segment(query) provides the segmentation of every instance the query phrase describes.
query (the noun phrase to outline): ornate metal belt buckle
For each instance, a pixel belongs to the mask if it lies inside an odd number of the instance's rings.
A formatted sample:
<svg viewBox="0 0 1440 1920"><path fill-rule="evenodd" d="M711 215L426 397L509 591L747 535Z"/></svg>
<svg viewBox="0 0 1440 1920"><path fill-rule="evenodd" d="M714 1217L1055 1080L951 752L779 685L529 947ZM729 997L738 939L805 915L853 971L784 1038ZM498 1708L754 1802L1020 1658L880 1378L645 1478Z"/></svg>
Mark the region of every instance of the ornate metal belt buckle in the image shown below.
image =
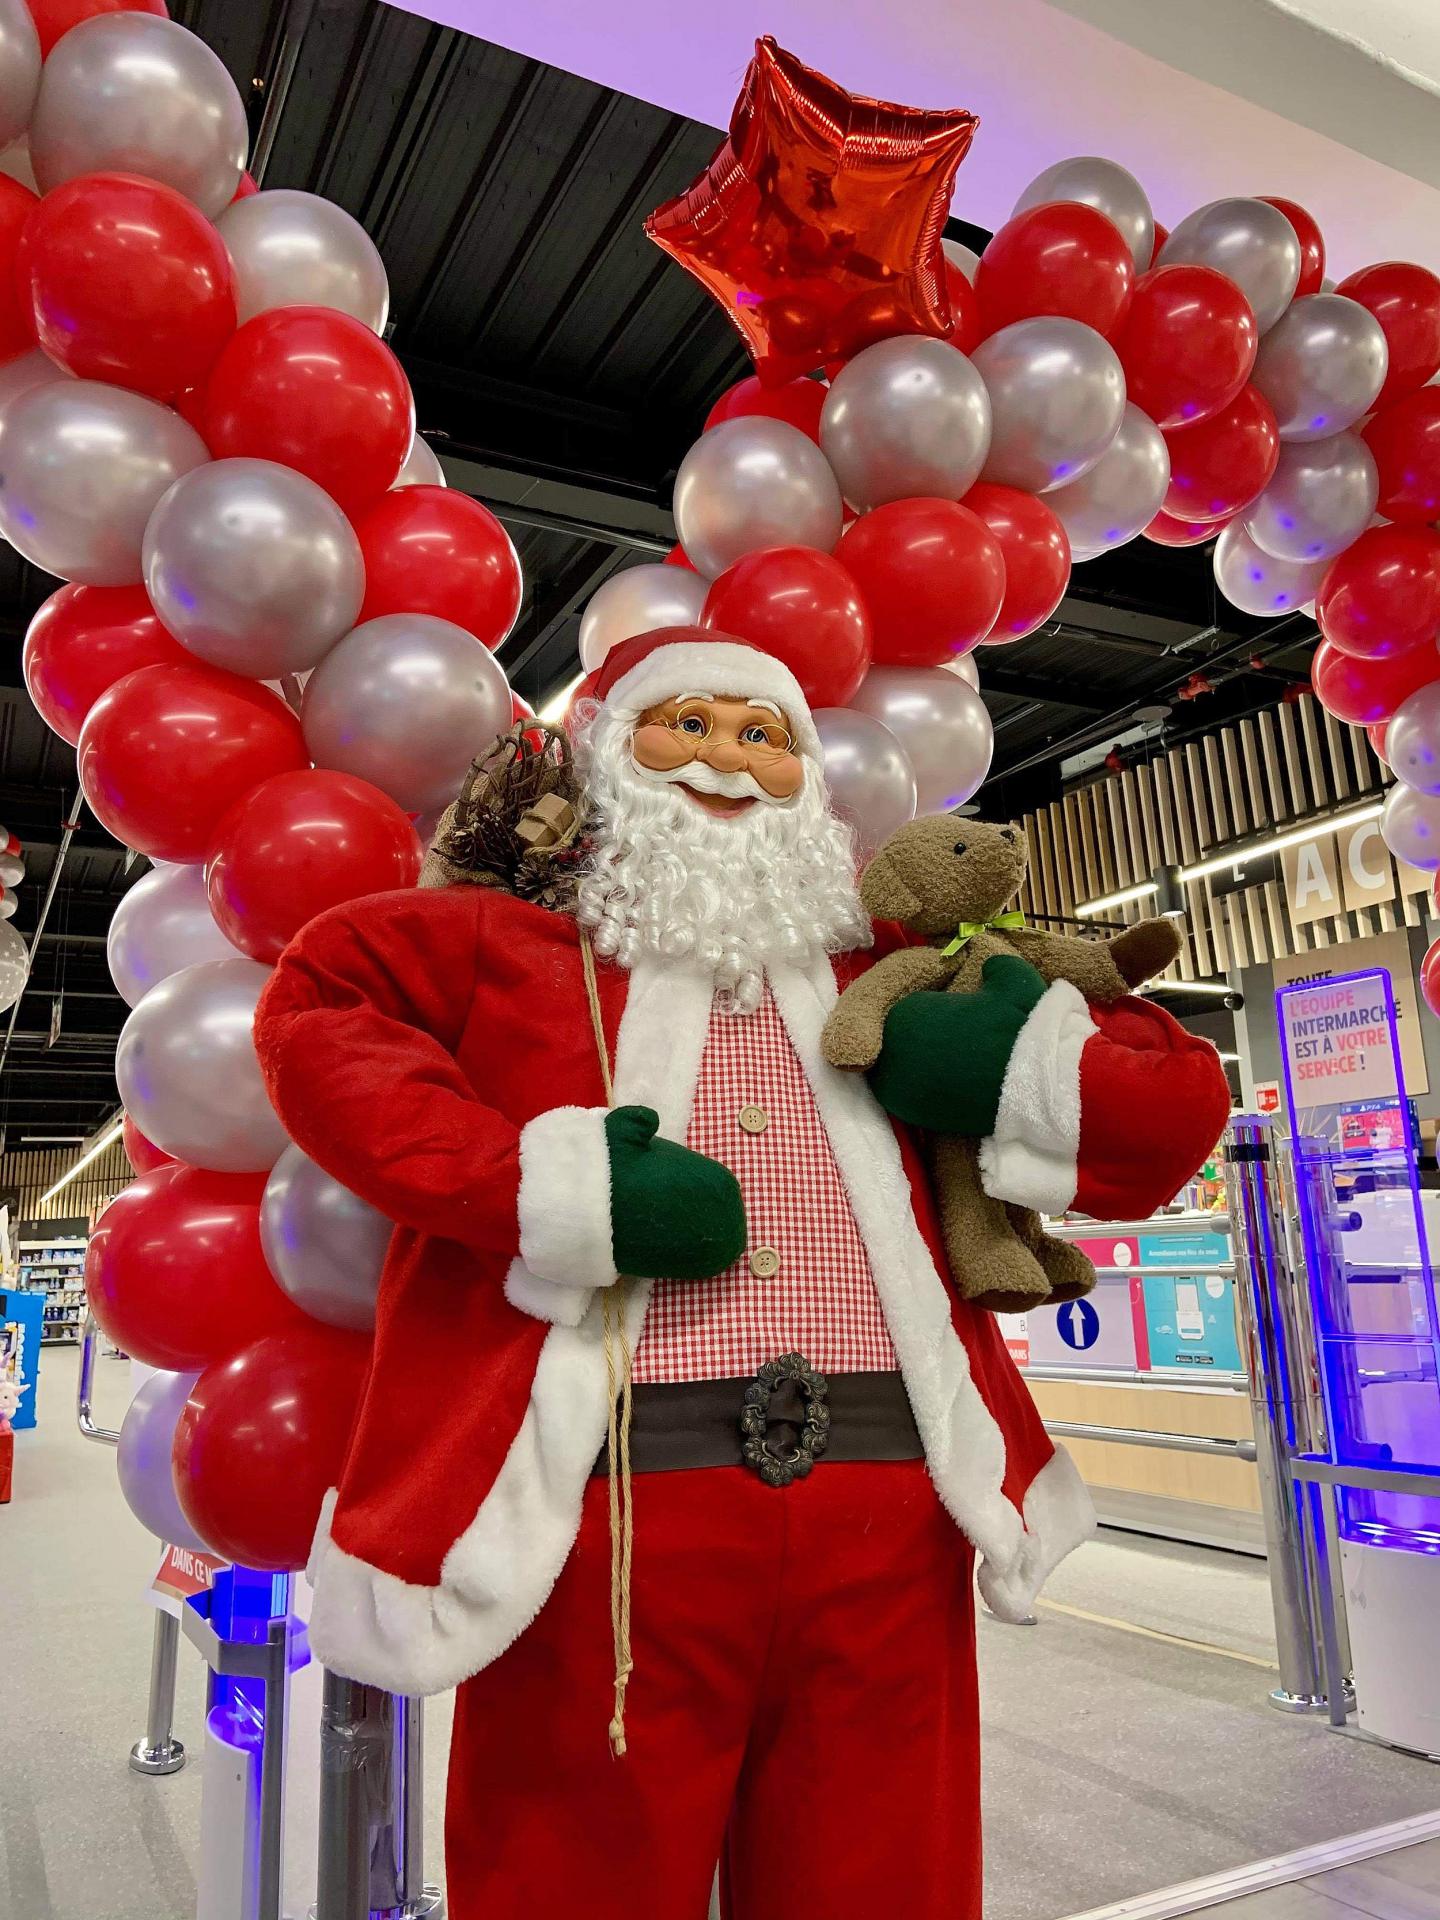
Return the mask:
<svg viewBox="0 0 1440 1920"><path fill-rule="evenodd" d="M745 1390L740 1418L743 1462L770 1486L784 1487L808 1475L828 1446L830 1420L827 1380L798 1353L790 1353L763 1365Z"/></svg>

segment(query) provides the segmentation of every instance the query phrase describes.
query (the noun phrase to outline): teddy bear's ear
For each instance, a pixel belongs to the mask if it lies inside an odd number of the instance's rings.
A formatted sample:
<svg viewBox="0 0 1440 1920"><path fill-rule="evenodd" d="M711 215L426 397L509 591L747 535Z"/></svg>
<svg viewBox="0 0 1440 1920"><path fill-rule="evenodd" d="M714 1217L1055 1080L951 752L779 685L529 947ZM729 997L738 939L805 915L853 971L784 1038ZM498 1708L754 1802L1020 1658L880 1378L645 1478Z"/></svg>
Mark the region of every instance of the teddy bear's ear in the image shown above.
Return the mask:
<svg viewBox="0 0 1440 1920"><path fill-rule="evenodd" d="M920 912L922 903L900 873L895 862L882 853L870 862L861 877L860 894L862 905L873 918L907 922Z"/></svg>

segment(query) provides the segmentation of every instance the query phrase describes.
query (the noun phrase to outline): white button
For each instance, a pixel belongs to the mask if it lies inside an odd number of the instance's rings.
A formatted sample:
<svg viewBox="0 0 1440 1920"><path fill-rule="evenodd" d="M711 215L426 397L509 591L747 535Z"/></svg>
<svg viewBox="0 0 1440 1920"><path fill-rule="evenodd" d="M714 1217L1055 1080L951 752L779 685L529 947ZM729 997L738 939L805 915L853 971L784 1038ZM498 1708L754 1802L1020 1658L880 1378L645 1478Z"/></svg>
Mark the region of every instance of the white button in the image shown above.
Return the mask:
<svg viewBox="0 0 1440 1920"><path fill-rule="evenodd" d="M740 1127L749 1134L757 1135L763 1132L769 1124L769 1116L764 1108L751 1102L742 1107L738 1115Z"/></svg>
<svg viewBox="0 0 1440 1920"><path fill-rule="evenodd" d="M762 1279L769 1279L778 1273L780 1265L779 1255L773 1248L761 1246L753 1250L749 1258L750 1269L755 1277Z"/></svg>

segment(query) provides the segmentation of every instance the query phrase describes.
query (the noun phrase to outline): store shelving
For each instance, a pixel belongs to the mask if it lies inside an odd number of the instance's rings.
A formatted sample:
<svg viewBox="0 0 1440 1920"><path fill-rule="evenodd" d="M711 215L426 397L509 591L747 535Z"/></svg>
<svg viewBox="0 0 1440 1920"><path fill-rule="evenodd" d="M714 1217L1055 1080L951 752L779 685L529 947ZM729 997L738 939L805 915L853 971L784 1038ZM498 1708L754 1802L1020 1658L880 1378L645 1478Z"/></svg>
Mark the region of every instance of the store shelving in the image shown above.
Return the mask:
<svg viewBox="0 0 1440 1920"><path fill-rule="evenodd" d="M18 1243L18 1287L45 1295L41 1345L78 1344L85 1315L84 1264L87 1244L86 1237L69 1234L52 1238L22 1238Z"/></svg>

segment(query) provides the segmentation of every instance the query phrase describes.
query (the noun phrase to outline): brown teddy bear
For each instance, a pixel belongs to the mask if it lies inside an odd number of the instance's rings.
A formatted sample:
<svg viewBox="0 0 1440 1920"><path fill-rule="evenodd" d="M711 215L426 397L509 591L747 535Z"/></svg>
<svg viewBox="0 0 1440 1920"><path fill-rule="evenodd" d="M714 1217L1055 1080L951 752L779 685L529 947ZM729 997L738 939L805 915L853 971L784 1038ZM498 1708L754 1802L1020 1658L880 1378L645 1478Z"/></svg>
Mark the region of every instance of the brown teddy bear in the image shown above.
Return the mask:
<svg viewBox="0 0 1440 1920"><path fill-rule="evenodd" d="M831 1013L822 1036L823 1052L832 1066L859 1071L873 1066L880 1053L886 1016L898 1000L918 991L974 992L986 958L1008 952L1022 956L1049 982L1065 979L1098 1004L1117 1000L1170 964L1180 950L1181 936L1170 919L1141 922L1105 942L1026 928L1018 915L1002 912L1020 889L1028 858L1022 830L945 813L916 819L887 838L861 876L861 900L873 917L895 921L932 942L889 954L847 988ZM982 1188L975 1141L936 1135L932 1143L933 1166L951 1270L964 1298L1006 1312L1077 1297L1095 1285L1094 1267L1076 1247L1046 1234L1035 1211L994 1200Z"/></svg>

